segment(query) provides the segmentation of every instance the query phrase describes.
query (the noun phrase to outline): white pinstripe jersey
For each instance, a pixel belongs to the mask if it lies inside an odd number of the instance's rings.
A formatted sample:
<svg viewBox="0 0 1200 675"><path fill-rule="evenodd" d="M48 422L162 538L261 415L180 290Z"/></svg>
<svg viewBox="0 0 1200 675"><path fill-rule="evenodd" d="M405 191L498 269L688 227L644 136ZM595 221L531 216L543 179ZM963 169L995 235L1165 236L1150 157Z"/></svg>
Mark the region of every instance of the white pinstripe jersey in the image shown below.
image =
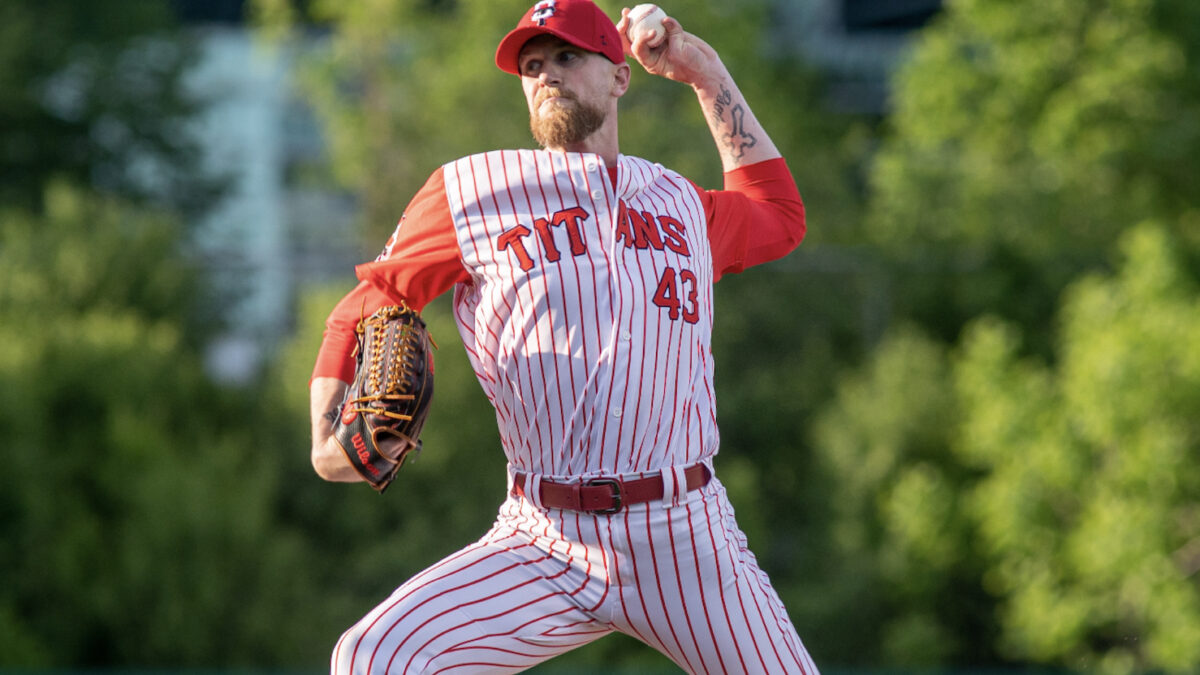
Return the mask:
<svg viewBox="0 0 1200 675"><path fill-rule="evenodd" d="M602 159L597 155L528 150L504 150L465 157L442 167L445 187L461 253L471 281L455 287L455 313L461 336L484 392L495 407L501 440L510 463L520 469L549 476L625 474L693 463L715 454L718 445L711 350L713 267L703 207L693 185L677 173L639 158L620 156L615 194Z"/></svg>

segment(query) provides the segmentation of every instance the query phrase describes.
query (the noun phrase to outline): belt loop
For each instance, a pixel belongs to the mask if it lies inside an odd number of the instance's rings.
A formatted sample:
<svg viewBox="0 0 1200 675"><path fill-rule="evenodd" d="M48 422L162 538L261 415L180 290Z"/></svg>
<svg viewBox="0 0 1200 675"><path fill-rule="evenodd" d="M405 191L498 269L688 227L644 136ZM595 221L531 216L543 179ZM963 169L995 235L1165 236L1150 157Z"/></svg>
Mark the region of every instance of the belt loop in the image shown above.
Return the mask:
<svg viewBox="0 0 1200 675"><path fill-rule="evenodd" d="M664 509L679 505L683 496L687 494L687 489L685 473L685 468L681 466L671 466L662 468L661 473L663 485L663 492L662 505Z"/></svg>
<svg viewBox="0 0 1200 675"><path fill-rule="evenodd" d="M542 474L529 473L526 477L526 483L524 487L525 495L526 499L535 507L539 509L543 509L541 490Z"/></svg>
<svg viewBox="0 0 1200 675"><path fill-rule="evenodd" d="M521 497L538 508L543 508L541 491L542 475L513 469L508 472L508 494Z"/></svg>

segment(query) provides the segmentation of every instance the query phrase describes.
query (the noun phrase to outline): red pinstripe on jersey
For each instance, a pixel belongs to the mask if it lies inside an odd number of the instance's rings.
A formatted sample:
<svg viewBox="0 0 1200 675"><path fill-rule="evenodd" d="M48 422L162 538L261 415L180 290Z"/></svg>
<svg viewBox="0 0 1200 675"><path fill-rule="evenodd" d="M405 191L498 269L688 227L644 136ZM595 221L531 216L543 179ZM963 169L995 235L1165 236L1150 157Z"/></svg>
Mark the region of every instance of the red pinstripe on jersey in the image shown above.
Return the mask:
<svg viewBox="0 0 1200 675"><path fill-rule="evenodd" d="M636 478L656 474L677 487L685 465L710 461L718 445L710 338L713 321L712 285L719 275L790 252L803 233L803 208L782 162L728 174L734 192L704 193L676 173L641 159L620 156L614 185L597 155L521 150L477 154L448 164L426 184L377 263L359 268L364 282L333 312L315 375L345 373L347 334L361 308L406 298L418 307L453 284L455 320L478 380L493 406L510 469L541 477L581 478L605 474ZM332 658L334 672L515 673L616 630L636 637L692 673L816 673L770 582L748 549L719 479L705 487L604 515L541 508L534 489L506 498L493 529L484 538L413 577L341 637Z"/></svg>
<svg viewBox="0 0 1200 675"><path fill-rule="evenodd" d="M622 474L697 461L714 454L717 445L710 348L713 277L705 211L694 186L676 174L640 159L621 157L615 192L599 156L541 151L497 151L461 159L444 167L445 188L464 264L471 273L471 284L460 285L455 300L459 328L481 385L496 407L501 439L512 465L542 475ZM679 308L655 305L656 293L670 296Z"/></svg>

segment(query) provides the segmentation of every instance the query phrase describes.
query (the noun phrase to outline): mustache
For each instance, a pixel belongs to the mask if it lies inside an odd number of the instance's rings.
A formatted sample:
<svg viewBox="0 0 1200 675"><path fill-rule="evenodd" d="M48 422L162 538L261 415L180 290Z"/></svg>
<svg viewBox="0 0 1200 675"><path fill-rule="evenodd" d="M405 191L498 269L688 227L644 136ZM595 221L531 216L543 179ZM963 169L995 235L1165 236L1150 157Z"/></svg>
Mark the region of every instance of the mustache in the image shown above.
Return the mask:
<svg viewBox="0 0 1200 675"><path fill-rule="evenodd" d="M575 100L576 96L572 93L562 89L556 88L548 88L542 90L535 99L535 105L539 105L549 98L558 97L570 100Z"/></svg>

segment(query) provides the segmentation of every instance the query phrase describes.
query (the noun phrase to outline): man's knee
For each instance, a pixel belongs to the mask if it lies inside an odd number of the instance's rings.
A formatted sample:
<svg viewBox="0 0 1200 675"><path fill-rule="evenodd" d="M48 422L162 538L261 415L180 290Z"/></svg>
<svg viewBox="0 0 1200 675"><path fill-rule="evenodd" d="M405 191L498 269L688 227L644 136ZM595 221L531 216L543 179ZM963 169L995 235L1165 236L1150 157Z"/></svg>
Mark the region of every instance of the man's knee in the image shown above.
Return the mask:
<svg viewBox="0 0 1200 675"><path fill-rule="evenodd" d="M342 635L334 649L331 659L331 674L342 675L394 672L421 672L413 668L414 644L411 639L413 635L405 633L400 625L382 626L375 622L369 621L369 617L349 629Z"/></svg>

